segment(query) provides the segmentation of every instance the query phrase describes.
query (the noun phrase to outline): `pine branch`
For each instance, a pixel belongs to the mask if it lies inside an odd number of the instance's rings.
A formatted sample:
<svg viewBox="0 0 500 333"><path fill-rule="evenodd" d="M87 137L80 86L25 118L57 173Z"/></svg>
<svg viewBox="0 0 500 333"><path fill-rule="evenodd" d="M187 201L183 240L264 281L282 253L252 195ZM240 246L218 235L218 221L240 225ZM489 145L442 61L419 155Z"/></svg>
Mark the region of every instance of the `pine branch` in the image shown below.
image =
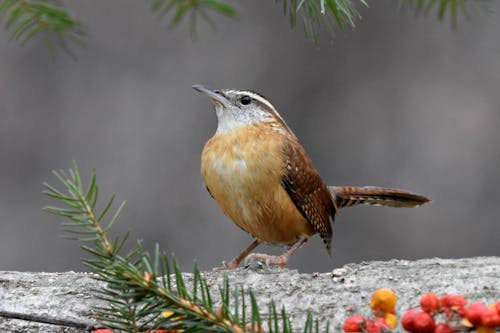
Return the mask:
<svg viewBox="0 0 500 333"><path fill-rule="evenodd" d="M189 22L191 35L194 39L197 34L197 18L200 17L210 26L215 30L215 24L209 13L211 12L220 14L225 16L232 17L236 17L236 9L231 5L224 1L216 0L152 0L151 3L152 10L157 13L160 18L163 19L168 16L170 17L169 26L169 30L177 26L189 15Z"/></svg>
<svg viewBox="0 0 500 333"><path fill-rule="evenodd" d="M437 19L440 21L445 21L448 17L453 28L457 26L458 19L460 15L468 18L470 10L475 6L488 4L489 0L391 0L398 5L400 9L412 11L418 14L430 15L432 13L436 12Z"/></svg>
<svg viewBox="0 0 500 333"><path fill-rule="evenodd" d="M192 287L188 290L181 271L176 261L172 261L156 246L153 256L143 250L140 241L127 254L121 254L129 235L111 240L108 235L119 214L123 207L123 202L110 219L106 218L113 203L114 195L110 198L100 212L96 208L98 201L98 187L95 173L93 171L88 189L84 189L77 165L67 173L62 171L53 173L65 188L63 192L44 182L46 195L59 201L64 207L49 206L44 208L48 212L67 218L72 222L63 223L65 232L82 243L82 247L91 257L82 261L96 274L95 279L105 282L105 287L95 290L96 297L107 302L107 306L96 307L97 318L108 328L128 332L147 332L154 329L185 330L192 332L262 332L263 324L255 296L251 290L245 290L241 287L235 287L232 292L227 277L220 289L220 305L216 308L207 283L195 265ZM268 314L267 329L270 333L292 332L292 326L284 308L279 313L271 300ZM309 315L304 327L306 333L319 332L319 324ZM106 227L102 227L104 219L109 221Z"/></svg>
<svg viewBox="0 0 500 333"><path fill-rule="evenodd" d="M65 48L67 48L67 41L81 43L81 38L82 32L80 23L66 11L59 1L55 0L0 0L0 20L4 21L5 29L9 31L12 39L22 44L39 34L43 35L51 46L55 39Z"/></svg>
<svg viewBox="0 0 500 333"><path fill-rule="evenodd" d="M51 46L56 39L62 47L68 51L67 41L81 44L83 32L80 23L66 11L59 0L0 0L0 20L4 21L5 29L9 31L12 39L22 44L37 35L42 34ZM317 43L319 31L326 31L329 36L333 38L336 29L354 28L356 23L361 17L355 5L368 6L368 2L364 0L282 0L283 14L288 17L292 28L296 26L297 22L301 21L306 35ZM226 0L151 0L150 4L153 11L162 19L168 17L170 30L188 18L192 37L196 37L199 17L215 30L216 25L211 17L214 13L230 17L235 17L237 13L236 8ZM402 8L408 8L418 13L428 14L437 10L437 18L443 22L449 16L453 26L456 26L459 15L468 16L469 8L480 0L390 0ZM492 0L481 0L486 3Z"/></svg>
<svg viewBox="0 0 500 333"><path fill-rule="evenodd" d="M290 20L290 24L292 28L296 26L297 22L297 16L302 18L303 25L305 34L315 42L317 42L318 32L323 28L332 38L335 34L335 26L342 30L348 27L353 29L357 20L362 19L355 6L355 1L367 7L369 7L365 0L283 0L283 9L284 15L288 15Z"/></svg>

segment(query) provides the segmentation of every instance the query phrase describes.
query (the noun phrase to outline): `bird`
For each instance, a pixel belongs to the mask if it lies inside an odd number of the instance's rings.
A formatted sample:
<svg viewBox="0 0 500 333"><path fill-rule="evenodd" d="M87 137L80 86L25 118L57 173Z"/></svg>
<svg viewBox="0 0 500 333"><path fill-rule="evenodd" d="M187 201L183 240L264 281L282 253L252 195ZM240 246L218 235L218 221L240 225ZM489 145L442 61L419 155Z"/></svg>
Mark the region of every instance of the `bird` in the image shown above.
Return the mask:
<svg viewBox="0 0 500 333"><path fill-rule="evenodd" d="M369 186L327 186L321 177L301 143L269 100L260 94L249 90L225 89L213 89L200 85L192 85L195 90L206 95L213 104L217 118L217 128L214 135L205 144L201 156L201 174L208 191L226 216L230 218L235 224L253 237L254 241L237 256L219 269L236 269L242 261L262 261L268 265L285 267L291 255L313 235L319 234L327 252L331 255L332 227L335 217L340 209L360 204L377 205L393 207L416 207L431 201L430 198L404 190ZM271 255L251 252L261 243L284 245L287 249L282 255Z"/></svg>

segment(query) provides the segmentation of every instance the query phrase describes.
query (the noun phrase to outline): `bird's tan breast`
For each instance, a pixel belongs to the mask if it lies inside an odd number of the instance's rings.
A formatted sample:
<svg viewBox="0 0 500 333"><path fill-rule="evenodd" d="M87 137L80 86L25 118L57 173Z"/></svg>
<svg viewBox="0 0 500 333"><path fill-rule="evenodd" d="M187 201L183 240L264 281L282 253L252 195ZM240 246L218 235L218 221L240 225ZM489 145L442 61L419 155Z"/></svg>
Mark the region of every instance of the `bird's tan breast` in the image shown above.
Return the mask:
<svg viewBox="0 0 500 333"><path fill-rule="evenodd" d="M283 159L283 133L268 126L258 124L246 126L230 132L218 133L208 141L202 153L201 170L206 186L225 214L243 229L262 241L274 243L292 243L301 235L309 236L314 233L311 227L298 210L282 186L281 182L284 172L285 163Z"/></svg>

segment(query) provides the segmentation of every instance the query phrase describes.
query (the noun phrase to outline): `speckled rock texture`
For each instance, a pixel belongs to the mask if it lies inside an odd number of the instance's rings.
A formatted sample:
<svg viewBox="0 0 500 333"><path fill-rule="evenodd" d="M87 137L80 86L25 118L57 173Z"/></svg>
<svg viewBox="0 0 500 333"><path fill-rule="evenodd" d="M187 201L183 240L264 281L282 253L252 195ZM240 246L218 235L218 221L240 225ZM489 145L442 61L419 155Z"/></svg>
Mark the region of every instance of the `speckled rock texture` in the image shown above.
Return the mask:
<svg viewBox="0 0 500 333"><path fill-rule="evenodd" d="M417 306L419 296L426 292L461 294L472 301L482 301L489 303L500 299L500 257L477 257L461 259L427 259L415 261L395 260L384 262L365 262L358 264L350 264L327 273L302 274L292 270L264 267L242 268L227 272L231 285L240 284L247 288L253 288L262 311L267 313L267 304L273 298L280 309L283 304L291 316L295 331L300 332L308 310L324 325L329 321L334 332L341 332L341 322L352 313L368 314L370 294L376 289L382 287L394 289L398 296L397 310L400 315L405 309ZM86 332L85 325L95 325L90 307L99 303L92 297L92 290L101 284L93 280L90 274L69 272L61 273L0 272L0 332ZM25 314L37 316L41 318L55 318L83 324L78 328L2 317L1 312ZM212 289L214 295L218 295L218 285L223 281L224 272L206 272L204 275ZM186 282L192 281L192 274L185 274Z"/></svg>

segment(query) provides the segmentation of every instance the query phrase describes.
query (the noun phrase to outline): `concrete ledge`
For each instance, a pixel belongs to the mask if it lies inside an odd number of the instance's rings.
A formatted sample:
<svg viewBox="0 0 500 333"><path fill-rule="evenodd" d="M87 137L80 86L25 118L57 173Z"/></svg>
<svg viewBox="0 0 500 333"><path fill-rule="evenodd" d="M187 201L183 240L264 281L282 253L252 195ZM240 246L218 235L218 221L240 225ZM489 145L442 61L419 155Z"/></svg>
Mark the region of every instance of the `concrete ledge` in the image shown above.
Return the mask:
<svg viewBox="0 0 500 333"><path fill-rule="evenodd" d="M350 264L327 273L301 274L294 270L271 268L266 267L246 269L242 268L227 273L231 284L241 284L254 290L263 312L267 314L267 305L270 299L274 299L279 307L284 304L296 330L301 331L308 310L323 323L329 320L335 332L339 331L342 321L353 312L369 313L369 297L375 289L383 287L394 289L398 296L398 314L409 308L417 306L419 296L426 292L461 294L472 301L482 301L489 303L500 299L500 257L476 257L460 259L427 259L415 261L395 260L384 262L365 262L358 264ZM92 289L101 286L99 282L93 280L90 274L73 272L53 273L0 272L0 332L86 332L85 326L97 324L92 317L91 306L103 303L93 299ZM210 284L214 296L218 296L218 287L224 276L224 272L205 272L204 276ZM186 281L192 281L192 274L185 274ZM13 313L27 318L10 318ZM53 324L42 321L46 319Z"/></svg>

